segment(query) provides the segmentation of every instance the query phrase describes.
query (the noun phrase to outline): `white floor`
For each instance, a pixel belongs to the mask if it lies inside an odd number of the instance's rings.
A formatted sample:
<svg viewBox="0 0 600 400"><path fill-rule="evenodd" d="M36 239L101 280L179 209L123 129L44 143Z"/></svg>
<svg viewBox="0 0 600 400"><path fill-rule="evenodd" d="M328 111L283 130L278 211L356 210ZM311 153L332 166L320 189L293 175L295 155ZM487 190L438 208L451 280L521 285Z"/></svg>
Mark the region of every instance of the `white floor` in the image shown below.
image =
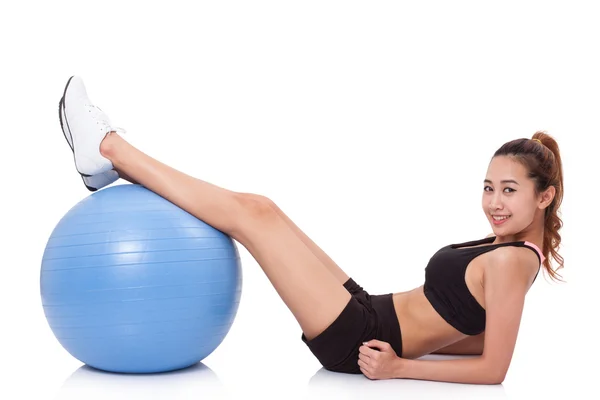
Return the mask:
<svg viewBox="0 0 600 400"><path fill-rule="evenodd" d="M80 367L62 383L54 398L58 400L72 400L84 398L105 399L109 398L114 400L164 398L174 399L211 398L256 398L256 394L261 398L284 398L329 399L334 398L357 399L367 396L382 399L390 399L405 396L412 398L439 398L443 395L452 398L471 399L484 398L507 398L504 386L489 387L436 384L411 381L370 381L362 376L352 376L333 373L320 369L308 376L287 377L282 374L280 382L277 375L262 374L257 375L250 373L244 375L237 384L233 382L227 383L220 379L218 374L204 364L200 364L188 370L162 376L141 377L106 374L92 370L86 367Z"/></svg>
<svg viewBox="0 0 600 400"><path fill-rule="evenodd" d="M250 369L219 370L200 363L188 369L166 374L144 375L130 375L105 373L81 365L71 369L59 368L37 371L33 368L24 371L18 379L22 382L22 386L11 389L13 382L7 386L3 385L3 392L10 396L5 398L26 398L64 400L89 399L133 400L138 399L224 399L259 398L327 399L361 399L367 398L388 399L406 398L417 399L529 399L535 396L567 396L574 391L595 391L593 386L565 378L568 371L554 372L557 377L547 376L542 372L553 372L545 368L518 376L514 374L501 385L488 386L405 380L370 381L361 375L338 374L312 367L309 362L291 369L286 365L274 365L266 360L261 363L246 366Z"/></svg>

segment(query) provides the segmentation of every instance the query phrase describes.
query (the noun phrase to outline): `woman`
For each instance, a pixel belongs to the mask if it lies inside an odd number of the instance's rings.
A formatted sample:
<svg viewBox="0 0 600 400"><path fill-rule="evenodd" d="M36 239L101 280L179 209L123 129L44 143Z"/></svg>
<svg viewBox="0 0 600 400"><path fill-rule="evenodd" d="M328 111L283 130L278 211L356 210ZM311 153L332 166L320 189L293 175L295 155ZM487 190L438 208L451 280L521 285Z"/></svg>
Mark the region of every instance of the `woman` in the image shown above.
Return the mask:
<svg viewBox="0 0 600 400"><path fill-rule="evenodd" d="M137 149L120 136L104 112L92 104L80 77L70 77L59 105L59 115L64 134L73 151L75 164L89 190L97 190L120 178L142 185L231 237L244 246L256 260L298 322L302 331L301 338L325 368L332 371L363 374L370 379L408 378L465 383L497 384L503 382L513 354L526 293L536 278L542 265L553 278L559 277L547 258L552 255L562 266L562 259L556 251L561 239L558 232L562 225L558 212L563 197L562 168L558 147L553 138L542 132L535 132L533 139L519 139L506 143L494 155L489 165L484 183L482 206L494 233L483 239L445 246L434 254L427 265L425 282L422 286L406 292L371 295L350 278L331 258L297 227L272 200L257 194L235 192L179 172ZM432 353L469 354L478 356L451 360L420 360L421 356Z"/></svg>

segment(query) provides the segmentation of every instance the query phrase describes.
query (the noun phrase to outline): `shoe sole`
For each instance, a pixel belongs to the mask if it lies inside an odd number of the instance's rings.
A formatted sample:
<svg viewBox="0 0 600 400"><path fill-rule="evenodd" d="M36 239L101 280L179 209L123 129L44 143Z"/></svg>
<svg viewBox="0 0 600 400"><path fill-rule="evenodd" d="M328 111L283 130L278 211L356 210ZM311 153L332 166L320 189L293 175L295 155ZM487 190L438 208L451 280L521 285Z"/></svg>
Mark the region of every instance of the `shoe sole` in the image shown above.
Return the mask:
<svg viewBox="0 0 600 400"><path fill-rule="evenodd" d="M71 76L65 86L61 100L63 107L65 110L65 120L64 122L70 134L70 129L67 118L66 117L66 107L64 104L64 99L70 83L74 76ZM92 175L87 174L83 174L78 171L82 177L91 177ZM73 157L75 162L74 148L74 145L70 145L73 152ZM72 134L71 136L71 144L72 142ZM60 107L59 109L59 114L60 112ZM62 122L62 118L61 116L61 120Z"/></svg>
<svg viewBox="0 0 600 400"><path fill-rule="evenodd" d="M58 108L59 118L64 137L74 154L74 151L72 143L72 137L70 133L70 130L67 125L65 130L65 122L62 117L62 108L64 108L64 93L63 97L60 99ZM80 174L81 177L84 184L89 191L94 192L98 190L98 189L90 186L86 183L85 178L87 175ZM69 132L70 138L67 137L67 131ZM68 81L70 82L71 77ZM71 141L68 140L71 139ZM66 93L66 88L65 91Z"/></svg>

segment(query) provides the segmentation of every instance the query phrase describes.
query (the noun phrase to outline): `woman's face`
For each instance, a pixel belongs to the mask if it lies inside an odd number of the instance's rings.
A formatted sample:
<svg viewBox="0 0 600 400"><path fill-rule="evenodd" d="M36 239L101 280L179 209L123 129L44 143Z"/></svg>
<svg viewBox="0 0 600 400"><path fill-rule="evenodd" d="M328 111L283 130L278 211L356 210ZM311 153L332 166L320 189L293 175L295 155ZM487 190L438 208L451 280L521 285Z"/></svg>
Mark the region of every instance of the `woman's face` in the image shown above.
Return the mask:
<svg viewBox="0 0 600 400"><path fill-rule="evenodd" d="M483 184L482 205L483 210L496 236L511 236L526 230L532 225L539 203L534 196L534 182L527 175L527 171L523 165L506 156L496 156L491 161Z"/></svg>

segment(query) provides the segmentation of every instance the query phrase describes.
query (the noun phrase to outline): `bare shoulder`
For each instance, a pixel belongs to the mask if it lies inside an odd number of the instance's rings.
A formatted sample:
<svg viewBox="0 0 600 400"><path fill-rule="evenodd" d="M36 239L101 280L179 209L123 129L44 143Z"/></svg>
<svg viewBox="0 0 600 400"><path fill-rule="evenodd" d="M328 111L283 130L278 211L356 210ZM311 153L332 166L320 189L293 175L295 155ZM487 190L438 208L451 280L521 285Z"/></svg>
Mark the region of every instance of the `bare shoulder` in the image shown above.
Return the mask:
<svg viewBox="0 0 600 400"><path fill-rule="evenodd" d="M525 247L507 246L495 249L491 254L490 261L483 272L496 276L500 275L512 279L518 280L527 284L531 284L539 270L539 260L537 255L530 249Z"/></svg>

